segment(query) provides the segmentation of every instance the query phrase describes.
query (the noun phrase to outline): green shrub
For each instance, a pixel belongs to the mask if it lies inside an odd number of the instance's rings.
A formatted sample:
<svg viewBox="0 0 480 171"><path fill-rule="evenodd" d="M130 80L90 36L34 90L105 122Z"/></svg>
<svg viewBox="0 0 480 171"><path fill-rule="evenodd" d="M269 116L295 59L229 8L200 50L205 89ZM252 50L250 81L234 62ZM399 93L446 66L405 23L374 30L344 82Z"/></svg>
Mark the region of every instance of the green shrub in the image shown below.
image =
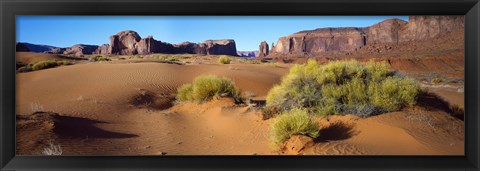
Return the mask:
<svg viewBox="0 0 480 171"><path fill-rule="evenodd" d="M180 101L192 101L194 100L193 95L193 85L191 84L183 84L185 85L180 86L177 91L178 91L177 98Z"/></svg>
<svg viewBox="0 0 480 171"><path fill-rule="evenodd" d="M282 144L285 140L289 139L292 135L303 135L308 136L314 138L318 138L320 129L318 123L312 119L307 110L298 108L294 108L290 110L283 112L277 117L274 120L271 126L271 130L272 140L274 144L278 146Z"/></svg>
<svg viewBox="0 0 480 171"><path fill-rule="evenodd" d="M443 82L443 79L439 78L433 78L431 81L432 83L437 84Z"/></svg>
<svg viewBox="0 0 480 171"><path fill-rule="evenodd" d="M95 56L90 58L89 57L89 61L94 61L92 62L101 61L110 61L112 60L107 57L101 56Z"/></svg>
<svg viewBox="0 0 480 171"><path fill-rule="evenodd" d="M49 60L45 61L41 61L37 62L32 65L32 70L34 70L34 71L43 69L52 68L58 66L57 62L52 60Z"/></svg>
<svg viewBox="0 0 480 171"><path fill-rule="evenodd" d="M222 56L218 58L218 62L221 64L230 64L230 63L232 60L230 57L226 56Z"/></svg>
<svg viewBox="0 0 480 171"><path fill-rule="evenodd" d="M236 87L234 82L227 78L222 78L212 75L206 76L200 76L195 79L192 84L186 84L181 86L177 91L178 92L177 96L177 100L182 101L191 101L204 102L212 99L218 97L233 97L237 102L241 102L240 92L238 88Z"/></svg>
<svg viewBox="0 0 480 171"><path fill-rule="evenodd" d="M355 61L335 61L322 66L313 60L309 60L305 65L296 65L291 68L289 74L282 79L281 84L273 87L269 92L266 99L266 108L274 108L275 110L284 111L294 108L305 108L312 112L323 115L336 114L355 114L364 117L385 112L399 110L402 106L415 104L417 95L420 91L420 87L414 80L397 75L390 70L386 62L377 62L371 61L365 64Z"/></svg>
<svg viewBox="0 0 480 171"><path fill-rule="evenodd" d="M18 72L28 72L33 71L32 66L33 65L30 64L23 66L17 69Z"/></svg>
<svg viewBox="0 0 480 171"><path fill-rule="evenodd" d="M134 56L130 56L129 59L143 59L143 57L139 55L132 55Z"/></svg>
<svg viewBox="0 0 480 171"><path fill-rule="evenodd" d="M57 65L72 65L75 63L70 61L64 60L58 60L60 61L56 61Z"/></svg>
<svg viewBox="0 0 480 171"><path fill-rule="evenodd" d="M161 60L168 61L179 61L179 59L183 58L179 56L154 56L150 58Z"/></svg>

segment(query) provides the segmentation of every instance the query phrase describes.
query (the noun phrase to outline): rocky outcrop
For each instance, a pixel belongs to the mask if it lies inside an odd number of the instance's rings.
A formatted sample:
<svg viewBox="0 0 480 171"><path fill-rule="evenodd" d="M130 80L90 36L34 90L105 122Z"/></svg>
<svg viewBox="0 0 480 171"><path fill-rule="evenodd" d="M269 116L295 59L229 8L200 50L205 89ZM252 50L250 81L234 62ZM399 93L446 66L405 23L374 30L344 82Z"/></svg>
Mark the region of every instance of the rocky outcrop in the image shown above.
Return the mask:
<svg viewBox="0 0 480 171"><path fill-rule="evenodd" d="M234 40L227 39L225 40L208 40L202 43L196 43L186 42L175 45L168 43L155 40L151 35L143 39L135 31L127 30L119 33L110 37L110 45L103 45L98 48L95 52L97 54L129 55L140 54L163 53L188 53L193 54L216 55L228 55L237 56L236 45Z"/></svg>
<svg viewBox="0 0 480 171"><path fill-rule="evenodd" d="M402 34L406 28L408 23L406 21L398 19L390 19L386 20L371 26L366 29L366 33L367 37L366 40L366 44L373 44L394 43L398 43Z"/></svg>
<svg viewBox="0 0 480 171"><path fill-rule="evenodd" d="M410 16L409 19L408 26L401 36L401 42L410 41L423 40L437 37L446 33L452 32L457 30L464 29L464 16Z"/></svg>
<svg viewBox="0 0 480 171"><path fill-rule="evenodd" d="M241 57L257 57L259 55L259 51L237 51L237 55Z"/></svg>
<svg viewBox="0 0 480 171"><path fill-rule="evenodd" d="M94 54L111 54L111 48L109 44L104 44L100 46L95 50Z"/></svg>
<svg viewBox="0 0 480 171"><path fill-rule="evenodd" d="M78 44L76 45L72 45L74 46L65 49L63 53L63 54L67 55L71 55L80 56L86 54L92 54L97 50L98 46L94 45L90 45Z"/></svg>
<svg viewBox="0 0 480 171"><path fill-rule="evenodd" d="M298 32L288 36L279 38L277 44L272 46L271 53L283 55L287 54L300 55L306 55L310 54L319 55L342 54L346 55L358 52L362 48L366 46L378 48L379 43L383 48L376 51L381 52L392 49L397 44L412 41L422 41L440 36L455 31L463 30L464 26L464 16L410 16L409 22L398 19L389 19L365 28L350 27L346 28L323 28Z"/></svg>
<svg viewBox="0 0 480 171"><path fill-rule="evenodd" d="M323 28L314 30L304 31L299 32L279 39L274 49L272 49L272 52L284 54L299 54L310 53L317 54L321 53L340 52L349 52L357 50L366 44L366 36L364 28L358 28L350 27L348 28Z"/></svg>
<svg viewBox="0 0 480 171"><path fill-rule="evenodd" d="M198 54L202 54L206 55L207 54L206 45L202 43L199 44L190 42L185 42L178 44L174 45L174 53L181 53Z"/></svg>
<svg viewBox="0 0 480 171"><path fill-rule="evenodd" d="M225 39L223 40L206 40L206 41L202 43L205 44L206 48L207 55L226 55L237 56L237 51L235 41L231 39Z"/></svg>
<svg viewBox="0 0 480 171"><path fill-rule="evenodd" d="M110 42L111 50L110 54L119 55L132 55L137 54L137 51L135 47L135 44L141 40L141 38L137 32L129 30L128 30L117 33L118 34L114 35L110 36Z"/></svg>
<svg viewBox="0 0 480 171"><path fill-rule="evenodd" d="M268 55L270 50L267 42L265 41L264 41L260 43L259 48L259 53L258 57L264 57Z"/></svg>
<svg viewBox="0 0 480 171"><path fill-rule="evenodd" d="M153 36L149 36L146 38L142 39L134 45L138 54L142 54L159 53L172 53L173 51L173 45L159 41L158 41L153 38Z"/></svg>

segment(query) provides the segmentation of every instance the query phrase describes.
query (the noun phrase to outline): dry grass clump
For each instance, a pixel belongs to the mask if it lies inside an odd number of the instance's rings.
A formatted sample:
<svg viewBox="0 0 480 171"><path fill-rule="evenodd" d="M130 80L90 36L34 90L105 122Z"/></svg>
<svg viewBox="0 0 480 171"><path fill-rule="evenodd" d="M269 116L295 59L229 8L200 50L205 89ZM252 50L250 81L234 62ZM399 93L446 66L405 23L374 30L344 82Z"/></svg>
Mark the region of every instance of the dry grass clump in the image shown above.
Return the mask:
<svg viewBox="0 0 480 171"><path fill-rule="evenodd" d="M94 57L90 57L89 60L90 61L94 62L99 61L111 61L111 59L107 57L101 56L92 56Z"/></svg>
<svg viewBox="0 0 480 171"><path fill-rule="evenodd" d="M232 60L230 57L226 56L221 56L218 58L218 62L221 64L230 64L230 63Z"/></svg>
<svg viewBox="0 0 480 171"><path fill-rule="evenodd" d="M291 136L296 135L303 135L308 136L314 138L318 138L320 129L318 123L312 119L308 112L308 110L304 109L296 108L290 109L292 110L282 112L280 115L275 118L271 127L272 143L277 147L281 146L284 141L288 140Z"/></svg>
<svg viewBox="0 0 480 171"><path fill-rule="evenodd" d="M240 91L238 87L236 87L234 82L227 78L215 76L213 75L209 75L207 76L200 76L194 79L193 84L185 84L181 86L177 89L177 97L176 97L178 101L190 101L203 102L211 100L212 98L223 97L232 97L238 102L242 101L242 98L240 96Z"/></svg>
<svg viewBox="0 0 480 171"><path fill-rule="evenodd" d="M53 68L58 66L67 65L72 65L75 63L70 61L64 60L46 60L44 61L40 61L26 65L16 70L19 72L27 72L39 70L50 68Z"/></svg>
<svg viewBox="0 0 480 171"><path fill-rule="evenodd" d="M436 77L438 78L433 78L431 81L431 83L436 84L442 83L443 81L443 79Z"/></svg>
<svg viewBox="0 0 480 171"><path fill-rule="evenodd" d="M44 149L42 152L43 155L62 155L63 152L61 146L59 145L54 145L52 141L50 141L49 144L49 146L45 148Z"/></svg>
<svg viewBox="0 0 480 171"><path fill-rule="evenodd" d="M266 99L266 108L270 116L274 116L277 112L286 111L295 108L305 108L311 112L323 115L336 114L355 114L364 117L389 111L395 111L406 105L416 104L416 98L420 91L420 86L412 79L400 76L389 69L389 65L385 62L377 62L371 61L365 64L355 61L341 61L331 62L322 66L313 60L309 60L305 65L296 65L291 68L289 74L283 78L281 84L273 87L269 92Z"/></svg>

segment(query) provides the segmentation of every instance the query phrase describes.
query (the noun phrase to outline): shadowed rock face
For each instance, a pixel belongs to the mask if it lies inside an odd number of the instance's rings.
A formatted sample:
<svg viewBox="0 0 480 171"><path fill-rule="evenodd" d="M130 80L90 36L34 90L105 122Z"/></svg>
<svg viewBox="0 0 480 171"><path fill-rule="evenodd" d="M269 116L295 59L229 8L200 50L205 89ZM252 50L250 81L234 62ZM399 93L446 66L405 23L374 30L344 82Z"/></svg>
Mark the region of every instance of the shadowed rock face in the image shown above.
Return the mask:
<svg viewBox="0 0 480 171"><path fill-rule="evenodd" d="M99 47L95 45L90 45L78 44L66 49L63 52L63 54L72 55L78 56L86 54L93 54L96 50Z"/></svg>
<svg viewBox="0 0 480 171"><path fill-rule="evenodd" d="M136 50L138 54L161 53L172 53L173 51L173 46L170 44L155 40L152 36L147 36L149 37L140 40L140 41L135 44Z"/></svg>
<svg viewBox="0 0 480 171"><path fill-rule="evenodd" d="M110 54L111 52L111 48L109 44L104 44L100 46L95 50L94 54Z"/></svg>
<svg viewBox="0 0 480 171"><path fill-rule="evenodd" d="M332 51L341 51L339 52L348 51L355 51L359 48L365 45L366 36L363 28L358 28L351 27L347 28L323 28L314 30L306 31L299 32L285 37L280 38L272 51L276 53L287 54L317 53L326 53Z"/></svg>
<svg viewBox="0 0 480 171"><path fill-rule="evenodd" d="M369 27L366 30L367 37L366 42L368 44L373 44L394 43L398 43L402 34L406 30L408 26L408 22L398 19L389 19L376 24Z"/></svg>
<svg viewBox="0 0 480 171"><path fill-rule="evenodd" d="M123 55L132 55L137 54L137 51L135 47L135 44L140 41L141 37L139 36L137 32L129 30L125 31L123 31L116 34L117 35L110 36L110 40L111 52L110 54Z"/></svg>
<svg viewBox="0 0 480 171"><path fill-rule="evenodd" d="M346 28L323 28L298 32L288 36L279 38L277 44L272 47L271 53L280 54L296 54L300 55L309 54L347 54L354 53L366 45L379 44L396 44L402 42L415 41L419 41L437 37L447 33L459 30L464 28L464 16L410 16L409 22L398 19L389 19L365 28L350 27Z"/></svg>
<svg viewBox="0 0 480 171"><path fill-rule="evenodd" d="M237 56L237 51L235 41L231 39L227 39L225 40L208 40L202 43L203 44L205 44L207 55L226 55Z"/></svg>
<svg viewBox="0 0 480 171"><path fill-rule="evenodd" d="M446 33L452 32L460 29L464 29L464 16L410 16L407 29L402 33L401 37L401 41L406 42L404 41L409 41L422 40L436 37Z"/></svg>
<svg viewBox="0 0 480 171"><path fill-rule="evenodd" d="M267 42L265 41L263 41L259 46L259 55L257 56L262 57L264 57L268 55L269 53L269 46Z"/></svg>

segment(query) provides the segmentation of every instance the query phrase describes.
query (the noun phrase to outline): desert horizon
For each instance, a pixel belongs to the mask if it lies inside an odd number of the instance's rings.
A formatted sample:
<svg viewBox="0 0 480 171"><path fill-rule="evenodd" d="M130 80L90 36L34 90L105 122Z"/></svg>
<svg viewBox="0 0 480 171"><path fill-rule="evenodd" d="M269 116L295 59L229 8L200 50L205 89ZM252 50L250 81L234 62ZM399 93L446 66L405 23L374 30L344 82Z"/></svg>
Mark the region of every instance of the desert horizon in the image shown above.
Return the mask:
<svg viewBox="0 0 480 171"><path fill-rule="evenodd" d="M177 29L193 31L180 35L175 29L163 30L166 35L149 34L142 28L156 20L150 18L144 25L135 23L142 33L114 25L96 32L80 29L70 38L59 38L48 34L36 36L33 32L55 26L44 26L44 19L25 16L17 22L19 26L16 48L16 155L246 155L464 155L464 18L459 16L339 17L331 21L321 17L299 18L297 22L295 17L284 18L285 23L277 22L283 17L263 18L254 22L272 33L250 33L248 19L232 17L229 21L212 18L197 21L216 24L200 29L187 27ZM196 18L171 17L171 21L164 18L158 19L157 28L191 25L198 25ZM282 26L287 22L292 25L275 31L267 28ZM315 22L333 24L317 27L308 24ZM303 21L307 29L299 28ZM228 26L240 28L224 30ZM70 33L58 31L58 35ZM92 43L84 42L90 38ZM92 42L110 42L98 44Z"/></svg>

